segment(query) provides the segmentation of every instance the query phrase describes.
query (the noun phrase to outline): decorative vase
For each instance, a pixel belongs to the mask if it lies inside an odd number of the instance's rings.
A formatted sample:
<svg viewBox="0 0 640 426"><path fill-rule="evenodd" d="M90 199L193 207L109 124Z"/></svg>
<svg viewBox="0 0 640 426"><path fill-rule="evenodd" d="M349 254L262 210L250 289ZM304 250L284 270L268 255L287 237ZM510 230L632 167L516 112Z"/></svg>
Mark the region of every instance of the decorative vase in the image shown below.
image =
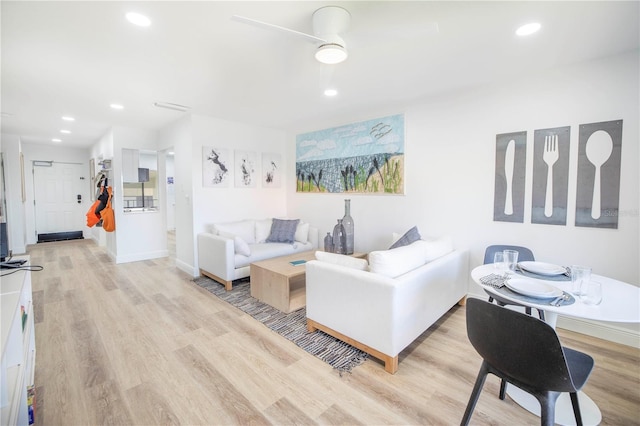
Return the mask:
<svg viewBox="0 0 640 426"><path fill-rule="evenodd" d="M344 254L350 255L354 253L354 223L353 219L350 214L350 200L345 198L345 213L342 219L342 223L344 227L345 233L345 237L346 243L344 249Z"/></svg>
<svg viewBox="0 0 640 426"><path fill-rule="evenodd" d="M330 232L327 232L327 234L324 239L324 251L327 252L333 253L334 249L333 240L332 236Z"/></svg>
<svg viewBox="0 0 640 426"><path fill-rule="evenodd" d="M333 241L334 253L341 254L345 254L346 244L346 235L344 226L342 222L342 219L338 219L338 222L335 226L333 232Z"/></svg>

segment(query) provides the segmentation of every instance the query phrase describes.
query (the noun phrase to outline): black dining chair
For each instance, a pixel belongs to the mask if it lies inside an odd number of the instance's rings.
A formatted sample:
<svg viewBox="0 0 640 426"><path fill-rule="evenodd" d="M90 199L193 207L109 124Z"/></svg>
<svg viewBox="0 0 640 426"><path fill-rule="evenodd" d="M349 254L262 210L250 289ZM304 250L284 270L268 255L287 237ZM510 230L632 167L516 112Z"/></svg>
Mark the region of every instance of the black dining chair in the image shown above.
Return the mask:
<svg viewBox="0 0 640 426"><path fill-rule="evenodd" d="M477 298L468 298L466 306L466 321L468 338L475 349L483 359L474 387L460 425L468 425L488 373L492 373L502 379L533 395L541 404L541 425L553 425L555 420L555 405L560 393L569 392L577 425L582 425L582 421L577 393L585 385L594 365L594 359L586 354L561 346L558 336L553 328L542 320ZM499 397L503 401L505 394L505 387L501 385Z"/></svg>
<svg viewBox="0 0 640 426"><path fill-rule="evenodd" d="M509 245L491 245L486 248L484 258L484 264L490 264L494 262L494 254L497 252L501 252L505 250L514 250L518 252L518 261L535 261L535 259L532 251L526 247ZM498 304L502 306L508 305L523 306L516 303L487 292L489 296L489 302L493 302L494 298ZM545 320L544 311L538 310L539 319ZM525 312L531 316L531 307L525 307Z"/></svg>

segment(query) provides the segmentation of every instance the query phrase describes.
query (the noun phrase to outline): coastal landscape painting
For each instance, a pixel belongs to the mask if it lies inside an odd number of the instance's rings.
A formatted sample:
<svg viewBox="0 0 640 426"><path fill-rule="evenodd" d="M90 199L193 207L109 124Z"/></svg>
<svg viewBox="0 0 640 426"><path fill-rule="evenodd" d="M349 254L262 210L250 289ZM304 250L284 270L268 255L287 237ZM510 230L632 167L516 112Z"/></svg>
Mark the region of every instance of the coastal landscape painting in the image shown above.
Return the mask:
<svg viewBox="0 0 640 426"><path fill-rule="evenodd" d="M296 140L296 192L327 193L399 194L404 194L404 114L395 115L297 135Z"/></svg>

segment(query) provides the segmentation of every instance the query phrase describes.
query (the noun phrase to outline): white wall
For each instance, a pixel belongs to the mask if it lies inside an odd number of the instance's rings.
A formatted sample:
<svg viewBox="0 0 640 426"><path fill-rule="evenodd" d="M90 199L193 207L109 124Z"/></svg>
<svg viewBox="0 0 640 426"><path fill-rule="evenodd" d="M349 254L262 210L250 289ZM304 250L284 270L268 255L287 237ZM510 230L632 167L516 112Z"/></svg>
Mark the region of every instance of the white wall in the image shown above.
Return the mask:
<svg viewBox="0 0 640 426"><path fill-rule="evenodd" d="M9 248L14 254L26 254L27 236L27 232L25 218L25 208L26 204L22 200L22 188L20 163L21 141L19 137L14 135L2 134L0 137L0 150L3 154L5 187L6 209L7 233Z"/></svg>
<svg viewBox="0 0 640 426"><path fill-rule="evenodd" d="M595 272L640 286L639 253L639 116L639 64L637 52L524 77L519 80L475 89L424 101L407 107L404 112L406 121L406 196L351 196L351 213L355 223L355 249L360 252L384 248L391 232L403 232L416 224L424 236L451 234L457 246L470 249L470 268L482 264L485 246L496 243L524 245L532 249L537 259L565 265L576 263L590 265ZM619 226L617 230L575 227L576 158L579 124L623 119L623 129ZM530 224L533 130L571 125L571 154L567 226ZM527 130L527 161L525 219L523 224L493 222L494 163L496 134ZM337 218L342 217L344 195L296 194L294 180L290 177L287 190L289 216L300 216L322 228L323 234L332 228ZM295 135L289 135L289 170L295 170ZM470 284L471 292L482 294L477 285ZM369 119L384 115L372 110ZM637 330L639 325L627 327Z"/></svg>
<svg viewBox="0 0 640 426"><path fill-rule="evenodd" d="M176 230L176 267L192 275L197 275L194 262L195 253L193 231L193 172L194 166L192 162L192 115L186 115L160 130L158 134L158 149L164 151L172 147L174 154L175 226Z"/></svg>
<svg viewBox="0 0 640 426"><path fill-rule="evenodd" d="M136 212L125 213L122 208L123 204L122 177L122 149L158 150L158 135L156 131L118 127L114 127L113 132L113 160L112 164L113 172L112 180L113 190L113 205L116 222L116 231L107 237L110 238L115 237L115 257L116 263L128 262L168 256L167 239L164 216L166 213L163 208L156 211Z"/></svg>

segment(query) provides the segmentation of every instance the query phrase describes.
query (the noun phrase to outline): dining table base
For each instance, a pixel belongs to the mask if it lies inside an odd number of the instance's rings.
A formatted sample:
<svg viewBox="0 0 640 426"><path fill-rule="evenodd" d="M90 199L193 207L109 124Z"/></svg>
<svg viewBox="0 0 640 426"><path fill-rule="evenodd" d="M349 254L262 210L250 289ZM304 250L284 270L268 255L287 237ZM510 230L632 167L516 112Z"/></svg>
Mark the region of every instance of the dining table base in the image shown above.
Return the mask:
<svg viewBox="0 0 640 426"><path fill-rule="evenodd" d="M600 410L593 400L583 392L578 392L578 397L582 419L584 426L595 426L601 423L602 417ZM536 398L527 392L511 384L507 384L506 392L513 401L533 414L540 416L541 412L540 404ZM556 403L555 416L555 424L566 426L573 426L577 424L575 418L569 393L562 393L559 397Z"/></svg>

